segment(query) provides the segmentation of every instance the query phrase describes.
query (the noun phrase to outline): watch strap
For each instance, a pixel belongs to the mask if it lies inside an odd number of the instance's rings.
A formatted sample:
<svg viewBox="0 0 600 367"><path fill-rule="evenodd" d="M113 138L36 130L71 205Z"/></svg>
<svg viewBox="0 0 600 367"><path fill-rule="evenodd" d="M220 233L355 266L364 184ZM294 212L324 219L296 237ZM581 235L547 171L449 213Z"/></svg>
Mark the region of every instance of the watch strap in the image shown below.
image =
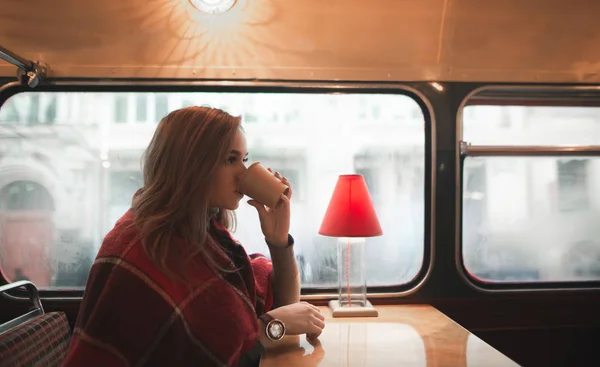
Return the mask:
<svg viewBox="0 0 600 367"><path fill-rule="evenodd" d="M259 319L263 321L265 324L266 327L269 323L270 322L274 320L274 318L270 315L267 313L265 313L260 316L259 315Z"/></svg>
<svg viewBox="0 0 600 367"><path fill-rule="evenodd" d="M280 247L282 248L288 248L294 245L294 238L288 232L288 242L286 246ZM280 246L274 246L267 241L266 242L269 247L278 247Z"/></svg>

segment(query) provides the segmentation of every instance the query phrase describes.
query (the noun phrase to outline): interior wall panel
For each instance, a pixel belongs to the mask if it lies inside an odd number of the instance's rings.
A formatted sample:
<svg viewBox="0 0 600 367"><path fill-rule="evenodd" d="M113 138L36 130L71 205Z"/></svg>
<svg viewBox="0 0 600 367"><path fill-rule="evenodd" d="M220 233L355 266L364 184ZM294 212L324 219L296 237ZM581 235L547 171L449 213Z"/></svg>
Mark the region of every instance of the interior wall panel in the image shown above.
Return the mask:
<svg viewBox="0 0 600 367"><path fill-rule="evenodd" d="M600 82L600 29L594 24L600 13L600 2L592 0L514 0L492 1L466 0L302 0L239 0L229 12L218 15L202 14L186 0L115 0L93 1L67 0L4 0L0 13L0 44L28 58L46 62L51 68L51 75L57 77L138 78L185 78L324 80L431 81ZM16 68L1 62L0 75L13 76Z"/></svg>

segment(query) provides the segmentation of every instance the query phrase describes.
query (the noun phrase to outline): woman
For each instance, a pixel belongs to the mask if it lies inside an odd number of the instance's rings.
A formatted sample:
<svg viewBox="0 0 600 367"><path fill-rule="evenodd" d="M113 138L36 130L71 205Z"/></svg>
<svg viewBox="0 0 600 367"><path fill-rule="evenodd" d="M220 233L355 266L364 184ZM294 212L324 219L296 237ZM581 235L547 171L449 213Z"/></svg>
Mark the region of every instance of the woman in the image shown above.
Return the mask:
<svg viewBox="0 0 600 367"><path fill-rule="evenodd" d="M318 336L325 324L317 307L299 301L300 282L289 232L291 188L275 208L266 208L251 199L248 203L257 209L263 233L273 261L259 255L248 256L241 245L234 240L227 229L233 224L233 213L243 196L237 189L239 179L246 169L247 149L239 119L220 110L203 107L190 107L171 112L159 124L145 154L143 167L144 185L134 196L131 208L106 236L91 270L67 357L64 366L212 366L237 365L243 355L245 361L251 350L276 342L265 324L274 318L284 323L287 334L307 334L309 338ZM289 182L276 173L276 177L289 186Z"/></svg>

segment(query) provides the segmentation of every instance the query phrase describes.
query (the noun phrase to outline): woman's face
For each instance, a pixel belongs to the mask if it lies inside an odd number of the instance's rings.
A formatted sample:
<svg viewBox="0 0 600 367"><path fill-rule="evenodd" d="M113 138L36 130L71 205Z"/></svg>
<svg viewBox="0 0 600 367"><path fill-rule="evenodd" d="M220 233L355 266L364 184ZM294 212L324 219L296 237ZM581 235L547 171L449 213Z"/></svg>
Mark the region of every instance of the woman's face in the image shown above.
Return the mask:
<svg viewBox="0 0 600 367"><path fill-rule="evenodd" d="M238 129L227 151L226 156L222 157L222 161L217 168L211 181L209 193L209 203L211 208L216 208L234 210L238 208L239 203L243 196L238 190L238 184L241 177L246 170L247 152L246 140L241 130Z"/></svg>

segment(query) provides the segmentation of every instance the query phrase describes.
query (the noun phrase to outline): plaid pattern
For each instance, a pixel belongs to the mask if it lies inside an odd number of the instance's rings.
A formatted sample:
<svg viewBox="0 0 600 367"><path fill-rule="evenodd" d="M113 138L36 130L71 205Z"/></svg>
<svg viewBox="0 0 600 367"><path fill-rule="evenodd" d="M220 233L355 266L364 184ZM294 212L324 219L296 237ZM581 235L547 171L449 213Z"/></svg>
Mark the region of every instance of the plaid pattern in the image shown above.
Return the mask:
<svg viewBox="0 0 600 367"><path fill-rule="evenodd" d="M11 329L0 335L0 367L23 367L27 366L36 367L46 367L61 366L66 354L69 345L70 329L68 322L64 313L60 312L51 312L33 318L16 327Z"/></svg>
<svg viewBox="0 0 600 367"><path fill-rule="evenodd" d="M193 273L198 285L191 287L169 280L150 262L136 236L137 231L131 226L133 215L130 209L117 223L114 228L106 237L91 270L70 346L64 366L215 366L236 365L241 354L249 350L259 337L257 316L272 308L271 274L272 268L271 262L261 255L248 256L242 246L233 239L227 230L212 221L205 253L194 266ZM228 272L218 271L218 267L238 271ZM172 246L177 246L177 240L173 240Z"/></svg>

